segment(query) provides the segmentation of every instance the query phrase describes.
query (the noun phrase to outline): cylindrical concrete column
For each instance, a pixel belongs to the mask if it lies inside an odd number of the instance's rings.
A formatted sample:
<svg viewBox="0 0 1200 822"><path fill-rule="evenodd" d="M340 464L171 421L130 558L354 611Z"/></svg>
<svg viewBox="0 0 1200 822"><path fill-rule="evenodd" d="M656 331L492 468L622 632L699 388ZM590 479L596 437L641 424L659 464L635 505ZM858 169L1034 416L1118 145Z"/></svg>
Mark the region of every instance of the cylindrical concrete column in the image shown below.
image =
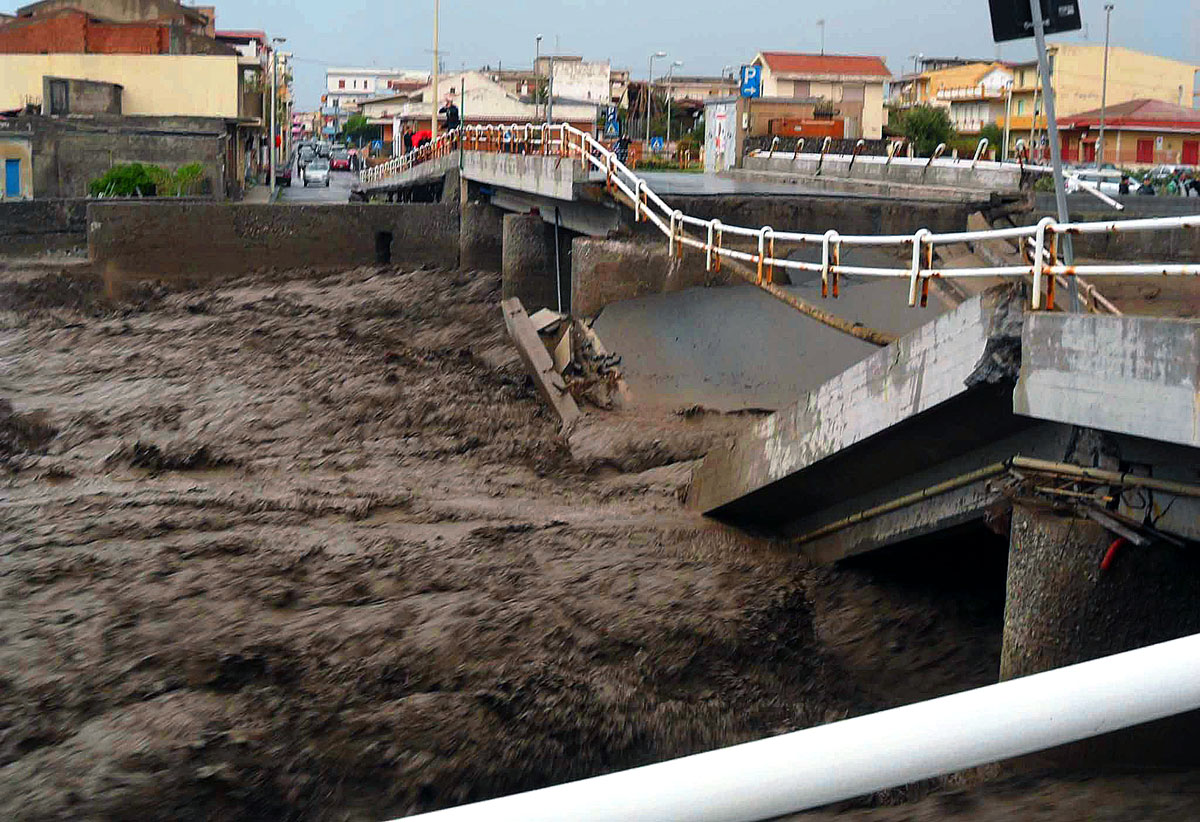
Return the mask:
<svg viewBox="0 0 1200 822"><path fill-rule="evenodd" d="M527 311L531 313L542 308L557 309L559 304L558 287L556 281L555 246L552 226L548 226L541 216L508 214L503 217L502 294L504 299L518 297Z"/></svg>
<svg viewBox="0 0 1200 822"><path fill-rule="evenodd" d="M462 205L460 219L460 268L471 270L501 271L503 264L503 221L505 214L502 210L486 202L469 202Z"/></svg>
<svg viewBox="0 0 1200 822"><path fill-rule="evenodd" d="M1082 662L1200 632L1200 558L1192 551L1161 542L1139 547L1127 544L1120 545L1107 571L1099 565L1117 537L1089 518L1060 514L1047 508L1018 504L1013 507L1000 678L1006 680ZM1082 743L1056 755L1055 760L1139 764L1194 762L1200 753L1190 742L1197 727L1197 717L1189 714L1161 727L1148 726L1111 738Z"/></svg>

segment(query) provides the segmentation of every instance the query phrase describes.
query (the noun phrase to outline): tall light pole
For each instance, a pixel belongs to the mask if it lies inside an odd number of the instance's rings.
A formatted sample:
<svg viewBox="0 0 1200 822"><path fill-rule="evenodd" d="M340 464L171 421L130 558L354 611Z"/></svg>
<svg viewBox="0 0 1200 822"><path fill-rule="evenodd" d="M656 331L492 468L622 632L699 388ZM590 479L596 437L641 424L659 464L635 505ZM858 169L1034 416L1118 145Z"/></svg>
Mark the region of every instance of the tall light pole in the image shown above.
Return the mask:
<svg viewBox="0 0 1200 822"><path fill-rule="evenodd" d="M1096 159L1097 169L1104 165L1105 142L1106 112L1107 83L1109 59L1111 16L1115 6L1110 3L1104 6L1106 14L1106 37L1105 41L1101 112Z"/></svg>
<svg viewBox="0 0 1200 822"><path fill-rule="evenodd" d="M269 182L270 194L273 199L276 189L276 173L277 151L276 146L277 114L278 80L278 44L286 43L286 38L277 37L272 39L271 107L269 149L270 171Z"/></svg>
<svg viewBox="0 0 1200 822"><path fill-rule="evenodd" d="M540 63L540 45L543 39L543 35L537 34L535 41L534 86L534 101L535 109L534 114L536 119L539 113L540 93L540 76L538 72L538 68Z"/></svg>
<svg viewBox="0 0 1200 822"><path fill-rule="evenodd" d="M436 142L438 138L439 80L439 32L440 0L434 0L433 37L433 62L431 78L431 142Z"/></svg>
<svg viewBox="0 0 1200 822"><path fill-rule="evenodd" d="M673 62L668 71L667 88L667 117L665 143L668 147L670 142L671 120L671 113L673 97L672 83L674 68L684 66L684 62L678 60Z"/></svg>
<svg viewBox="0 0 1200 822"><path fill-rule="evenodd" d="M821 32L821 47L820 52L823 57L825 54L825 33L826 23L825 19L818 19L817 24Z"/></svg>
<svg viewBox="0 0 1200 822"><path fill-rule="evenodd" d="M1030 5L1039 65L1039 72L1042 78L1043 96L1049 128L1051 160L1054 178L1058 219L1060 223L1070 223L1068 206L1066 198L1060 135L1056 116L1054 83L1045 42L1045 29L1040 0L1030 0ZM1076 277L1068 277L1070 312L1077 313L1080 309ZM1075 265L1072 239L1068 233L1062 236L1063 259L1068 266ZM1039 260L1035 263L1039 265L1043 262Z"/></svg>
<svg viewBox="0 0 1200 822"><path fill-rule="evenodd" d="M651 124L652 102L653 76L653 63L655 59L666 57L667 53L664 51L659 51L649 55L649 64L646 103L646 148L649 149Z"/></svg>

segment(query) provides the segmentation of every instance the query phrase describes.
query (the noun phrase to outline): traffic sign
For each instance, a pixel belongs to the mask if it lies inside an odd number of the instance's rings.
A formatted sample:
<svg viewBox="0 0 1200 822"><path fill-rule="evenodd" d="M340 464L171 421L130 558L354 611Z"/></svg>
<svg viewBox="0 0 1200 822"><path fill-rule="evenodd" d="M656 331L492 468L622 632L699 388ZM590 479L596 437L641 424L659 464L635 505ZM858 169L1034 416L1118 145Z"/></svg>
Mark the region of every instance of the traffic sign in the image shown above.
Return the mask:
<svg viewBox="0 0 1200 822"><path fill-rule="evenodd" d="M665 144L663 138L657 136L652 138L650 145L651 150L654 152L659 152L663 151Z"/></svg>
<svg viewBox="0 0 1200 822"><path fill-rule="evenodd" d="M614 137L619 135L620 130L618 116L618 111L616 107L610 107L607 113L605 127L606 136Z"/></svg>
<svg viewBox="0 0 1200 822"><path fill-rule="evenodd" d="M1031 0L989 0L994 39L996 43L1020 39L1034 37ZM1042 13L1046 34L1052 34L1080 30L1082 26L1081 13L1078 0L1041 0Z"/></svg>
<svg viewBox="0 0 1200 822"><path fill-rule="evenodd" d="M756 98L761 97L762 91L762 67L757 65L747 65L741 67L740 95L744 98Z"/></svg>

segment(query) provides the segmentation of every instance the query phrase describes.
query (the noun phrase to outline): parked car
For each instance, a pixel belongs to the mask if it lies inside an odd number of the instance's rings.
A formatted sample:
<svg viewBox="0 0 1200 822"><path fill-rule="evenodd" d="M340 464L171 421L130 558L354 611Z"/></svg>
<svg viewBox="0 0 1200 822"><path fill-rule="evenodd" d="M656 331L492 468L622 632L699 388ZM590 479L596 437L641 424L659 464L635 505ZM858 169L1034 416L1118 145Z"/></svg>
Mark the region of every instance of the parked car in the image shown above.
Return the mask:
<svg viewBox="0 0 1200 822"><path fill-rule="evenodd" d="M351 170L351 162L349 152L344 149L336 149L331 152L330 159L330 165L332 170L347 171Z"/></svg>
<svg viewBox="0 0 1200 822"><path fill-rule="evenodd" d="M1120 171L1115 169L1109 170L1081 169L1068 172L1066 182L1067 193L1075 193L1083 190L1086 186L1080 183L1089 184L1098 189L1103 193L1113 197L1119 194L1121 181L1125 175ZM1129 194L1139 194L1140 183L1130 177L1129 184Z"/></svg>
<svg viewBox="0 0 1200 822"><path fill-rule="evenodd" d="M310 184L315 185L323 185L328 187L330 183L330 165L329 161L322 158L315 158L303 169L302 176L304 187L307 188Z"/></svg>
<svg viewBox="0 0 1200 822"><path fill-rule="evenodd" d="M283 187L291 187L292 181L292 172L290 166L277 166L275 170L276 185Z"/></svg>

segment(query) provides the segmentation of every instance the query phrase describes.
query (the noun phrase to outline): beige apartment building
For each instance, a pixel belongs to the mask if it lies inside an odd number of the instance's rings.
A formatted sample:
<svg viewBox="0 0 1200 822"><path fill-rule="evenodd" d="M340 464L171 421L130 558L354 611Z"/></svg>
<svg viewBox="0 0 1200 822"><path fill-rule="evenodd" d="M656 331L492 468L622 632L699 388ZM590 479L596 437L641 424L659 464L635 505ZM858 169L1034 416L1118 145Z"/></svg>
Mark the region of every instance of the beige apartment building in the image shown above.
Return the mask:
<svg viewBox="0 0 1200 822"><path fill-rule="evenodd" d="M787 98L802 101L819 101L828 105L836 116L845 120L845 138L881 139L885 119L884 108L885 90L892 75L882 58L873 56L820 55L782 52L760 52L752 63L762 67L762 97L767 100Z"/></svg>

